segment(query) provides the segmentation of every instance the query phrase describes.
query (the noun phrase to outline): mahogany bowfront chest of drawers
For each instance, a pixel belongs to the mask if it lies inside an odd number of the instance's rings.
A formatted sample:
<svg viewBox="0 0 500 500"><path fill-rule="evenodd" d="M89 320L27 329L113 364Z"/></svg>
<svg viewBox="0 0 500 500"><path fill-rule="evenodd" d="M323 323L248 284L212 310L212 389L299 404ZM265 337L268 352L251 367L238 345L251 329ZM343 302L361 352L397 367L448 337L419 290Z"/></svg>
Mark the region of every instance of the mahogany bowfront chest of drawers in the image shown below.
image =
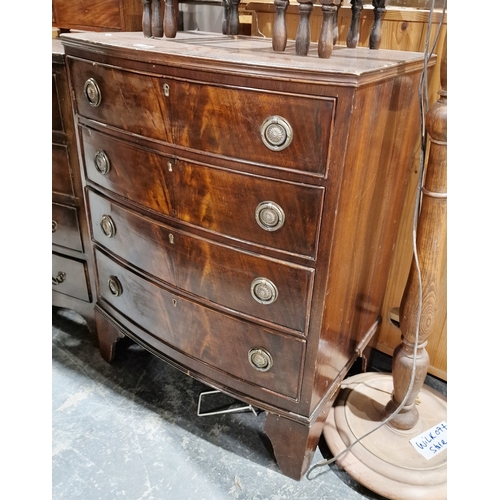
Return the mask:
<svg viewBox="0 0 500 500"><path fill-rule="evenodd" d="M52 302L54 306L72 309L84 317L90 330L94 332L95 328L94 319L95 289L92 264L90 257L91 247L84 203L82 184L79 166L77 145L68 80L66 72L64 51L60 40L52 39L52 46Z"/></svg>
<svg viewBox="0 0 500 500"><path fill-rule="evenodd" d="M89 33L62 35L70 77L86 200L97 278L96 322L101 354L111 362L117 340L126 335L189 375L267 412L265 430L273 445L276 459L284 474L299 480L309 467L329 409L346 372L376 331L406 186L419 134L418 82L424 59L420 53L337 48L330 60L295 56L292 49L274 54L270 40L195 32L178 34L175 39L145 39L141 33Z"/></svg>

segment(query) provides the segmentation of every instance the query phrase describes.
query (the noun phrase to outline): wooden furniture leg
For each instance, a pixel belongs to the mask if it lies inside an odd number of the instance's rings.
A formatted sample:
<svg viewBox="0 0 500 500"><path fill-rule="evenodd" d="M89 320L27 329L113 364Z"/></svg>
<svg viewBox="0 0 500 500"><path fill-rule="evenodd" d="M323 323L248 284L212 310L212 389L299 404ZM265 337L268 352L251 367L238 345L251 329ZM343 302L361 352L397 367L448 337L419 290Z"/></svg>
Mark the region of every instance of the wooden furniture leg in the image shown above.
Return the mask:
<svg viewBox="0 0 500 500"><path fill-rule="evenodd" d="M223 13L222 22L222 34L227 35L227 27L229 18L230 2L229 0L222 0Z"/></svg>
<svg viewBox="0 0 500 500"><path fill-rule="evenodd" d="M175 38L177 33L178 25L178 0L165 0L164 25L163 25L165 36L168 38Z"/></svg>
<svg viewBox="0 0 500 500"><path fill-rule="evenodd" d="M143 6L142 25L142 29L143 33L146 38L152 38L152 28L151 24L152 12L152 8L151 4L152 0L143 0Z"/></svg>
<svg viewBox="0 0 500 500"><path fill-rule="evenodd" d="M370 49L379 49L381 41L381 31L382 17L385 11L385 0L372 0L372 4L374 8L374 21L370 35L369 41L369 45Z"/></svg>
<svg viewBox="0 0 500 500"><path fill-rule="evenodd" d="M274 4L276 9L275 21L274 22L272 36L272 45L274 51L284 51L286 47L287 40L286 17L286 11L289 4L289 0L274 0Z"/></svg>
<svg viewBox="0 0 500 500"><path fill-rule="evenodd" d="M337 24L338 8L341 4L341 0L320 0L322 5L323 19L318 44L318 56L321 58L329 58L331 55L338 38L338 26Z"/></svg>
<svg viewBox="0 0 500 500"><path fill-rule="evenodd" d="M109 363L113 361L115 354L117 341L125 336L109 322L104 318L102 313L96 308L95 318L97 327L99 348L102 358Z"/></svg>
<svg viewBox="0 0 500 500"><path fill-rule="evenodd" d="M230 5L229 6L229 12L227 22L227 26L226 30L228 35L234 36L238 35L239 29L239 8L240 0L229 0Z"/></svg>
<svg viewBox="0 0 500 500"><path fill-rule="evenodd" d="M295 46L296 54L302 56L307 56L309 49L311 36L310 33L310 17L313 7L313 2L310 0L298 0L299 4L299 12L300 18L297 30Z"/></svg>
<svg viewBox="0 0 500 500"><path fill-rule="evenodd" d="M283 474L296 480L300 480L309 469L322 432L327 417L331 408L331 401L323 407L323 409L316 420L310 425L300 423L272 413L267 413L264 427L264 431L272 443L275 458Z"/></svg>
<svg viewBox="0 0 500 500"><path fill-rule="evenodd" d="M360 14L363 8L363 0L351 0L351 6L352 14L351 23L348 32L347 37L346 44L348 48L356 48L359 38L359 32Z"/></svg>
<svg viewBox="0 0 500 500"><path fill-rule="evenodd" d="M158 38L163 38L163 26L161 14L161 0L152 0L151 13L151 26L152 36Z"/></svg>

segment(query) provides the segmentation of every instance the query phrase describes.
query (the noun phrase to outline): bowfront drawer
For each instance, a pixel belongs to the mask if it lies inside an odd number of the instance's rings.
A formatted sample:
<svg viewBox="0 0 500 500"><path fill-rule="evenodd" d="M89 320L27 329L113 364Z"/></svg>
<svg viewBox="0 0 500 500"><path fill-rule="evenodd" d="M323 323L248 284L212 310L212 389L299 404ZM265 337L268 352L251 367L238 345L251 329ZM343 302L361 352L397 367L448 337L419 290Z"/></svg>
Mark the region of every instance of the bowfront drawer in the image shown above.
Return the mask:
<svg viewBox="0 0 500 500"><path fill-rule="evenodd" d="M52 206L52 243L64 247L78 251L83 251L81 236L79 228L77 209L69 206L53 203Z"/></svg>
<svg viewBox="0 0 500 500"><path fill-rule="evenodd" d="M179 146L226 157L320 175L325 175L330 137L332 130L335 103L335 99L211 85L176 79L172 77L158 77L85 62L68 58L76 97L78 113L83 116L143 136L164 141Z"/></svg>
<svg viewBox="0 0 500 500"><path fill-rule="evenodd" d="M52 290L90 303L90 297L86 271L84 262L52 253Z"/></svg>
<svg viewBox="0 0 500 500"><path fill-rule="evenodd" d="M302 333L306 332L308 317L307 312L311 297L314 273L312 269L258 256L254 254L240 251L189 234L149 219L110 201L89 190L92 232L94 240L135 267L171 285L228 309Z"/></svg>
<svg viewBox="0 0 500 500"><path fill-rule="evenodd" d="M315 255L324 190L320 187L292 183L235 172L165 156L142 149L82 126L81 133L83 145L86 174L89 179L103 187L148 208L183 221L230 237L313 259Z"/></svg>
<svg viewBox="0 0 500 500"><path fill-rule="evenodd" d="M154 284L123 267L97 250L96 257L99 296L129 320L140 326L144 333L143 340L147 341L150 335L168 346L230 375L290 398L297 398L303 365L305 341L272 332L248 322L239 320L182 298Z"/></svg>

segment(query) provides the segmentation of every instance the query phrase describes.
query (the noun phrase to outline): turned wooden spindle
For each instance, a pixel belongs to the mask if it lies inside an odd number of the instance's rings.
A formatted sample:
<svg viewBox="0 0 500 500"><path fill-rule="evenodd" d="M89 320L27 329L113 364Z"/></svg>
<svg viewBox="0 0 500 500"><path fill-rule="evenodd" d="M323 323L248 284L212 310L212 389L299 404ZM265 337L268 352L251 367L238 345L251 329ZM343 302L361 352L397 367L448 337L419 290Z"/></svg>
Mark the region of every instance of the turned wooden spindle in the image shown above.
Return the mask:
<svg viewBox="0 0 500 500"><path fill-rule="evenodd" d="M177 33L178 25L178 0L165 0L165 5L164 20L163 25L165 36L168 38L175 38Z"/></svg>
<svg viewBox="0 0 500 500"><path fill-rule="evenodd" d="M423 386L429 365L429 356L425 348L429 336L433 331L438 304L439 290L443 285L444 275L444 266L446 262L447 202L447 81L446 73L447 55L445 38L441 64L441 88L438 101L429 109L425 121L428 139L427 165L424 184L421 190L421 203L417 234L417 253L421 271L422 291L421 319L418 323L419 283L414 257L400 307L400 325L402 333L402 343L395 349L392 366L394 386L392 398L386 406L386 414L392 413L403 401L410 383L417 328L418 328L418 345L415 378L413 388L403 408L388 424L397 429L406 430L412 429L420 419L416 404L416 398Z"/></svg>
<svg viewBox="0 0 500 500"><path fill-rule="evenodd" d="M299 4L299 14L300 18L296 35L295 48L296 55L307 56L310 44L310 24L309 20L313 8L313 4L312 0L298 0Z"/></svg>
<svg viewBox="0 0 500 500"><path fill-rule="evenodd" d="M357 46L359 38L359 27L360 15L363 8L363 0L351 0L351 8L352 14L351 23L348 32L347 37L346 44L348 48L354 48Z"/></svg>
<svg viewBox="0 0 500 500"><path fill-rule="evenodd" d="M152 0L151 18L152 34L153 37L162 38L163 36L163 26L161 14L161 0Z"/></svg>
<svg viewBox="0 0 500 500"><path fill-rule="evenodd" d="M239 8L240 0L229 0L230 3L229 8L229 12L227 22L227 35L233 36L238 35L239 29Z"/></svg>
<svg viewBox="0 0 500 500"><path fill-rule="evenodd" d="M289 5L289 0L274 0L276 11L272 34L272 46L274 51L284 51L286 47L287 40L286 17L286 11Z"/></svg>
<svg viewBox="0 0 500 500"><path fill-rule="evenodd" d="M318 44L318 54L320 58L329 58L331 55L338 38L338 27L337 23L338 9L342 1L343 0L321 0L323 17Z"/></svg>
<svg viewBox="0 0 500 500"><path fill-rule="evenodd" d="M152 37L152 28L151 24L152 14L151 4L152 0L143 0L143 4L142 25L142 30L145 37L150 38Z"/></svg>
<svg viewBox="0 0 500 500"><path fill-rule="evenodd" d="M381 41L381 33L382 17L385 11L385 0L372 0L372 4L374 8L374 20L371 31L369 41L369 49L379 49Z"/></svg>
<svg viewBox="0 0 500 500"><path fill-rule="evenodd" d="M229 0L222 0L222 4L223 10L222 15L223 13L222 22L222 34L226 35L227 33L227 26L229 18L229 9L230 7Z"/></svg>

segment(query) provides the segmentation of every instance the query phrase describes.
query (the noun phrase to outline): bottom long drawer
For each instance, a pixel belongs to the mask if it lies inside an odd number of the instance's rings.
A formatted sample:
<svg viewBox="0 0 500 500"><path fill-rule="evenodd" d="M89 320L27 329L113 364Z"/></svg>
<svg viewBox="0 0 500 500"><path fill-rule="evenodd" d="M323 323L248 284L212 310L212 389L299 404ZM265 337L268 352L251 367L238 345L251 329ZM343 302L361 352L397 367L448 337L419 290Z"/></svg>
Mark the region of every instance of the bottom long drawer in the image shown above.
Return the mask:
<svg viewBox="0 0 500 500"><path fill-rule="evenodd" d="M103 300L114 308L122 315L145 331L145 342L149 334L167 346L241 380L266 389L280 395L294 399L298 398L303 367L305 348L305 340L291 337L265 329L254 324L216 311L174 294L126 268L96 248L99 299Z"/></svg>

